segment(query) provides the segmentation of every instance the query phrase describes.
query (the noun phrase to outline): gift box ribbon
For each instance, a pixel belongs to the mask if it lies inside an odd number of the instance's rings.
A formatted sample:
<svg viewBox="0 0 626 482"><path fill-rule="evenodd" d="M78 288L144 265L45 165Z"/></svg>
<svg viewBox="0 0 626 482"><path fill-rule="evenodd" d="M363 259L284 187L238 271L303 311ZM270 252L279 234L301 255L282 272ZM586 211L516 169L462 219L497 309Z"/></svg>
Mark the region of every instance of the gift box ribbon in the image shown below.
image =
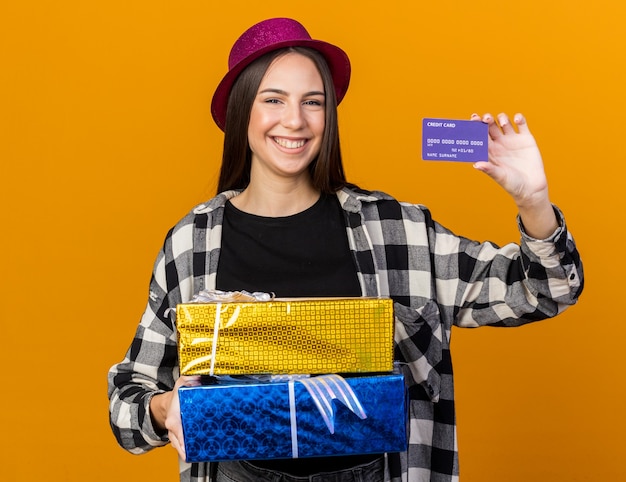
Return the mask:
<svg viewBox="0 0 626 482"><path fill-rule="evenodd" d="M217 345L217 341L220 327L221 317L221 308L223 302L251 302L255 301L262 302L267 302L274 298L274 295L270 293L258 292L251 293L246 291L227 292L218 290L203 290L192 298L191 302L198 303L203 303L216 302L213 336L211 348L209 375L214 376L215 368ZM195 364L204 362L209 357L205 356L196 360ZM200 339L195 342L205 342L205 339ZM235 315L238 315L239 311L237 309Z"/></svg>
<svg viewBox="0 0 626 482"><path fill-rule="evenodd" d="M333 374L307 378L302 378L291 376L288 377L289 400L291 433L292 453L292 458L298 458L297 424L295 392L295 383L302 383L311 397L319 411L330 433L334 435L334 414L332 401L337 400L344 404L347 408L362 420L368 418L358 398L344 378L338 375ZM276 376L272 378L276 382Z"/></svg>
<svg viewBox="0 0 626 482"><path fill-rule="evenodd" d="M358 398L346 380L339 375L331 374L312 377L308 375L298 375L287 374L283 375L261 375L233 378L227 374L214 377L223 382L248 383L260 382L267 383L286 382L288 389L290 428L292 451L292 458L298 458L297 411L295 392L295 384L300 383L304 386L313 401L330 433L335 434L333 400L339 401L358 417L362 420L367 418L367 414Z"/></svg>

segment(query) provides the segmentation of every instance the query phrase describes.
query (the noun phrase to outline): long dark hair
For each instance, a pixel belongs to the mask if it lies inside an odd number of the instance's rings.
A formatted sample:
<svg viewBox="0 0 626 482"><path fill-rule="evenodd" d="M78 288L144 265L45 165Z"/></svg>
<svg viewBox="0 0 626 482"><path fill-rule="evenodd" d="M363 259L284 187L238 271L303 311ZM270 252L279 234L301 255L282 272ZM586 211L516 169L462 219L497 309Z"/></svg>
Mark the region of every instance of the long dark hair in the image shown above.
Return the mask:
<svg viewBox="0 0 626 482"><path fill-rule="evenodd" d="M336 95L330 70L323 56L312 48L292 47L271 52L251 63L239 76L232 87L227 106L223 155L218 185L218 193L231 189L244 189L250 183L251 153L248 142L248 128L252 106L257 94L259 86L269 66L276 58L290 52L296 52L309 58L314 62L321 76L325 92L325 126L319 154L309 165L309 169L313 186L324 193L333 193L347 185L342 161L339 137Z"/></svg>

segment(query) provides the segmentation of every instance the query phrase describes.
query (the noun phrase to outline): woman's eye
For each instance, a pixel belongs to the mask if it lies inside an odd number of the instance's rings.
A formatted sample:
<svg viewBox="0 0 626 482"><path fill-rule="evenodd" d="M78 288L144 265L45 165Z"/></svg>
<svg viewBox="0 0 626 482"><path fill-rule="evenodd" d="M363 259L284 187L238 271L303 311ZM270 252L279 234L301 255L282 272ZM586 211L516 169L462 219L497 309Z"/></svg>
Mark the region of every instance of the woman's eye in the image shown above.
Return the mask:
<svg viewBox="0 0 626 482"><path fill-rule="evenodd" d="M316 100L309 100L304 102L305 105L317 106L321 106L324 104L320 101Z"/></svg>
<svg viewBox="0 0 626 482"><path fill-rule="evenodd" d="M265 100L265 103L278 104L280 101L278 99L272 98L270 98Z"/></svg>

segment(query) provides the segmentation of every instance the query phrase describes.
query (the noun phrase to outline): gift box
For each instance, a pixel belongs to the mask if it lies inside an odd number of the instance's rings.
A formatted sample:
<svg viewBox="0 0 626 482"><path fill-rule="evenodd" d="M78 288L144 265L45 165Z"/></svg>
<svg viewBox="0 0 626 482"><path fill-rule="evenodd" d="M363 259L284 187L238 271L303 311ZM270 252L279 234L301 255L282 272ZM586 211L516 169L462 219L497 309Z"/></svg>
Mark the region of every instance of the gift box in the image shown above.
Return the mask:
<svg viewBox="0 0 626 482"><path fill-rule="evenodd" d="M328 298L324 299L278 299L262 302L189 303L177 305L177 323L180 370L183 375L203 374L218 375L245 374L308 374L388 372L393 369L393 301L387 298Z"/></svg>
<svg viewBox="0 0 626 482"><path fill-rule="evenodd" d="M289 458L395 452L407 450L407 411L405 382L401 374L392 373L387 375L357 376L344 379L348 389L336 386L327 376L311 377L310 381L320 386L311 388L301 381L261 382L231 382L195 387L183 387L179 389L180 406L187 462ZM351 389L353 396L339 401Z"/></svg>

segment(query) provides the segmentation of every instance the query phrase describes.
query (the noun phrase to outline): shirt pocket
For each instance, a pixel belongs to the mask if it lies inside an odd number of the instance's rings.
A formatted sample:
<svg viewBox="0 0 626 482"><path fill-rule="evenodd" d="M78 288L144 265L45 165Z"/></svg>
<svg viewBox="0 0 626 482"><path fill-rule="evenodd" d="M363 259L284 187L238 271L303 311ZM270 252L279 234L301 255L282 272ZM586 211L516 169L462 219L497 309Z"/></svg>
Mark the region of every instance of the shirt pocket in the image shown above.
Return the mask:
<svg viewBox="0 0 626 482"><path fill-rule="evenodd" d="M441 390L441 377L436 368L442 358L442 342L443 330L440 318L439 308L436 302L430 301L421 307L413 308L394 302L395 330L395 340L396 358L401 364L409 385L420 384L432 402L438 402Z"/></svg>

